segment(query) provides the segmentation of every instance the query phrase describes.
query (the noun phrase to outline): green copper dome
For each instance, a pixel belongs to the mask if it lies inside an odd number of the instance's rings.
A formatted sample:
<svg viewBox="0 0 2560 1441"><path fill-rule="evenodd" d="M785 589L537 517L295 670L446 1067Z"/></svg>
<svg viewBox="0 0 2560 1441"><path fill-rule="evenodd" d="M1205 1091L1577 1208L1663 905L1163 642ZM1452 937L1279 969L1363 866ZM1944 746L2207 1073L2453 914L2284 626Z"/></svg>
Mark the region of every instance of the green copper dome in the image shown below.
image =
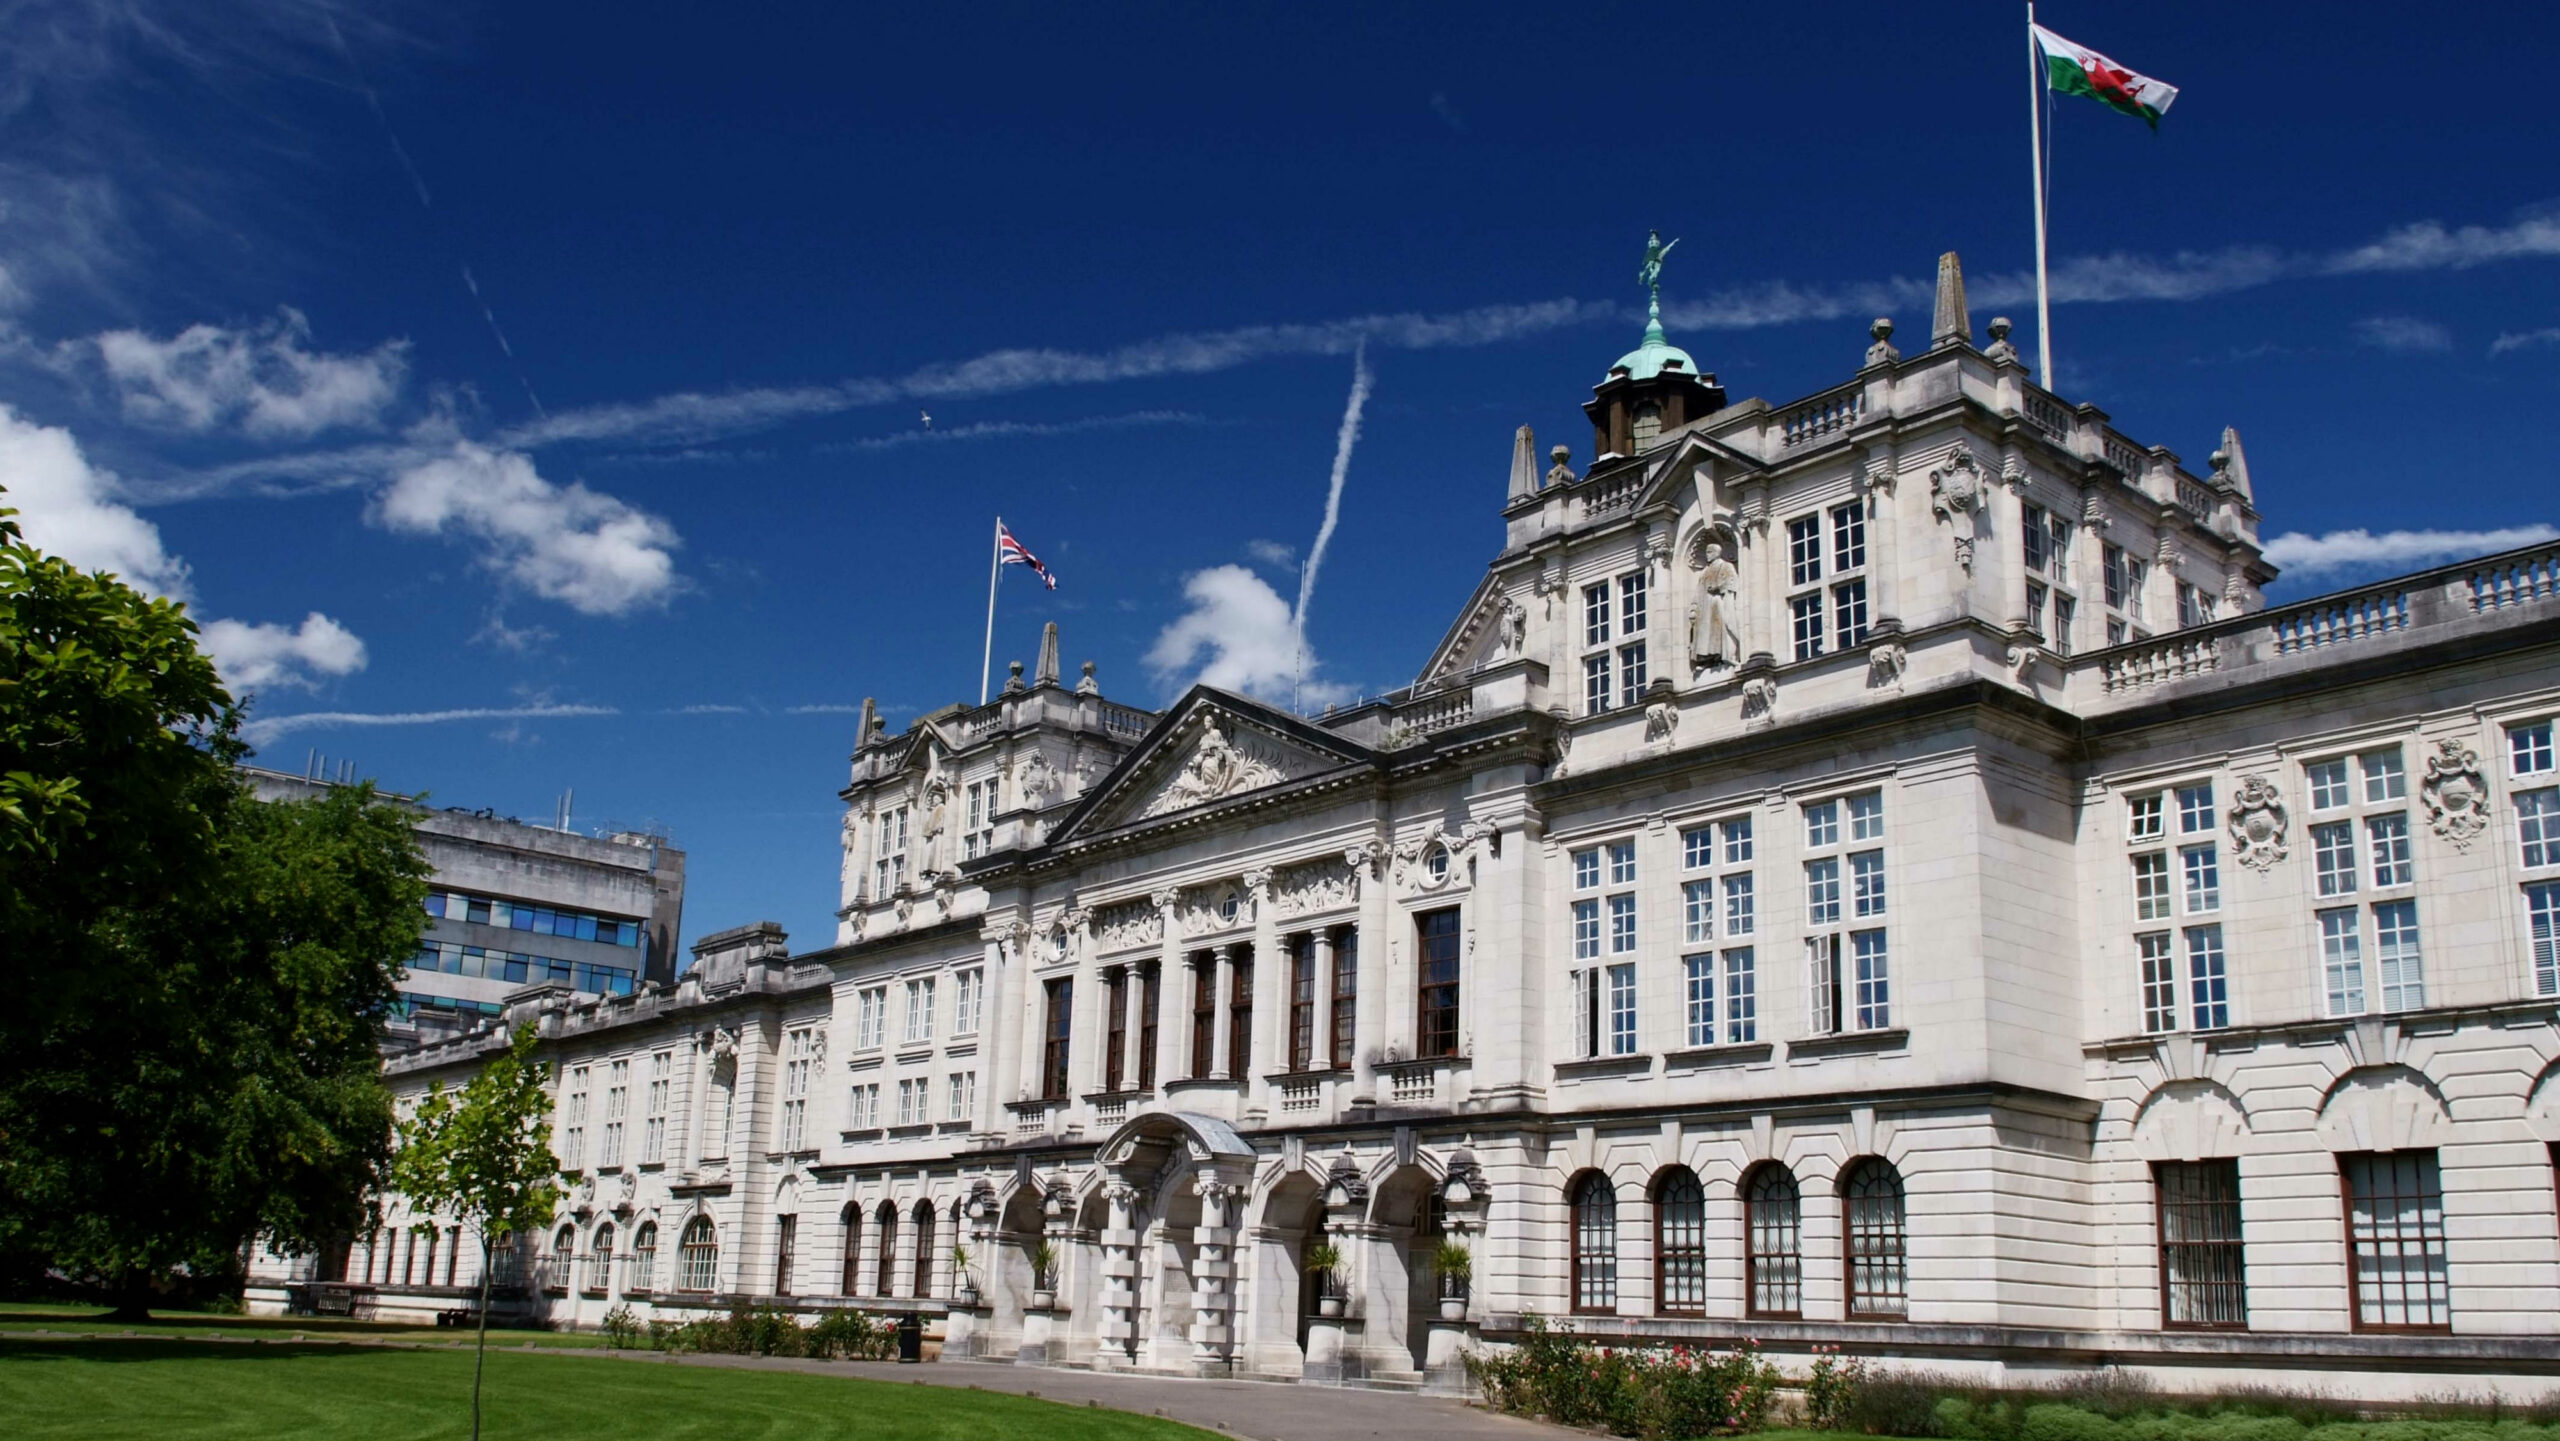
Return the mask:
<svg viewBox="0 0 2560 1441"><path fill-rule="evenodd" d="M1695 361L1686 351L1669 343L1659 318L1658 303L1649 306L1648 325L1639 347L1620 358L1612 367L1612 374L1621 369L1627 370L1630 379L1641 380L1653 378L1665 370L1669 362L1677 361L1679 372L1694 376L1701 374Z"/></svg>

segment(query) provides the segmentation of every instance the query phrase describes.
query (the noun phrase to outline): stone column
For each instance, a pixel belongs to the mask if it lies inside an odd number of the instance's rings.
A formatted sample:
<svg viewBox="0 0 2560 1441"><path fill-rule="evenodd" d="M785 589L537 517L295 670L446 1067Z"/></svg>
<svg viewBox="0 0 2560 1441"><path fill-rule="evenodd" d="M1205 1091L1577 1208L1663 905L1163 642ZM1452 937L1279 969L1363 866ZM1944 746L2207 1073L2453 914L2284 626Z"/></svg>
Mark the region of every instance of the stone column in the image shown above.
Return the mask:
<svg viewBox="0 0 2560 1441"><path fill-rule="evenodd" d="M1236 1237L1235 1219L1243 1197L1242 1186L1225 1179L1216 1168L1203 1168L1194 1182L1201 1201L1201 1222L1193 1231L1195 1253L1192 1265L1193 1311L1190 1334L1194 1350L1194 1364L1203 1369L1224 1369L1233 1358L1233 1250Z"/></svg>
<svg viewBox="0 0 2560 1441"><path fill-rule="evenodd" d="M983 951L979 998L979 1031L985 1038L985 1065L975 1111L968 1119L976 1132L1002 1131L1001 1110L1008 1077L1017 1073L1020 1028L1005 1025L1005 999L1029 967L1008 962L1009 958L1018 960L1029 939L1026 932L1011 947L1003 937L982 932Z"/></svg>
<svg viewBox="0 0 2560 1441"><path fill-rule="evenodd" d="M1268 1112L1273 1105L1264 1076L1287 1068L1285 1040L1289 1009L1290 965L1281 947L1271 894L1272 870L1266 867L1249 870L1242 876L1253 908L1253 1031L1250 1048L1250 1063L1245 1069L1244 1107L1247 1111Z"/></svg>
<svg viewBox="0 0 2560 1441"><path fill-rule="evenodd" d="M1903 600L1898 565L1900 511L1897 501L1896 461L1891 446L1880 444L1869 449L1862 484L1866 496L1869 519L1867 528L1871 627L1881 633L1899 630Z"/></svg>
<svg viewBox="0 0 2560 1441"><path fill-rule="evenodd" d="M1987 533L1977 536L1974 562L1989 594L1997 598L1999 607L1993 618L2012 631L2026 623L2023 536L2025 470L2003 464L1998 487L1986 487Z"/></svg>
<svg viewBox="0 0 2560 1441"><path fill-rule="evenodd" d="M1114 1180L1105 1191L1109 1215L1100 1240L1103 1294L1101 1302L1100 1347L1094 1359L1097 1369L1133 1365L1140 1338L1136 1328L1139 1277L1137 1216L1138 1190L1123 1180Z"/></svg>
<svg viewBox="0 0 2560 1441"><path fill-rule="evenodd" d="M1222 944L1214 947L1213 1022L1213 1045L1210 1075L1221 1078L1230 1078L1233 1058L1231 993L1233 984L1234 944Z"/></svg>
<svg viewBox="0 0 2560 1441"><path fill-rule="evenodd" d="M1023 1100L1037 1099L1041 1095L1046 1035L1045 980L1031 963L1018 967L1019 979L1014 1003L1018 1008L1011 1019L1017 1036L1019 1061L1012 1078L1013 1094Z"/></svg>
<svg viewBox="0 0 2560 1441"><path fill-rule="evenodd" d="M1188 1076L1188 1019L1191 979L1181 951L1175 908L1180 890L1169 887L1155 891L1150 898L1160 909L1161 938L1157 1062L1156 1071L1159 1093L1171 1082Z"/></svg>
<svg viewBox="0 0 2560 1441"><path fill-rule="evenodd" d="M1378 1087L1375 1059L1382 1055L1387 1038L1387 1002L1382 990L1387 961L1389 900L1381 873L1386 848L1382 844L1372 843L1346 851L1358 888L1359 910L1355 924L1356 952L1353 1101L1374 1101Z"/></svg>
<svg viewBox="0 0 2560 1441"><path fill-rule="evenodd" d="M1123 967L1125 975L1123 1016L1124 1036L1121 1089L1125 1091L1137 1090L1142 1069L1139 1052L1143 1042L1144 980L1140 964L1132 960Z"/></svg>
<svg viewBox="0 0 2560 1441"><path fill-rule="evenodd" d="M1334 927L1327 925L1314 930L1312 949L1314 1018L1309 1070L1324 1070L1331 1068L1333 1023L1333 978L1335 958Z"/></svg>

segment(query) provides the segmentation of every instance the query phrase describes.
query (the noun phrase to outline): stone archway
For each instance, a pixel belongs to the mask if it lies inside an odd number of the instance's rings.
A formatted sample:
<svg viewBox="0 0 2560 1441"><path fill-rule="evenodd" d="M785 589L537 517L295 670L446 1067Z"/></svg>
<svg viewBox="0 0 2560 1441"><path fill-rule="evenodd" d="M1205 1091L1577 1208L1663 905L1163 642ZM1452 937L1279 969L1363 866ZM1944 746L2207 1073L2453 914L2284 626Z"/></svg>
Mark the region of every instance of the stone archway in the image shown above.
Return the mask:
<svg viewBox="0 0 2560 1441"><path fill-rule="evenodd" d="M1235 1258L1237 1231L1255 1154L1228 1122L1194 1113L1150 1110L1134 1116L1113 1132L1097 1151L1106 1206L1100 1230L1102 1280L1096 1362L1212 1374L1226 1374L1236 1361Z"/></svg>

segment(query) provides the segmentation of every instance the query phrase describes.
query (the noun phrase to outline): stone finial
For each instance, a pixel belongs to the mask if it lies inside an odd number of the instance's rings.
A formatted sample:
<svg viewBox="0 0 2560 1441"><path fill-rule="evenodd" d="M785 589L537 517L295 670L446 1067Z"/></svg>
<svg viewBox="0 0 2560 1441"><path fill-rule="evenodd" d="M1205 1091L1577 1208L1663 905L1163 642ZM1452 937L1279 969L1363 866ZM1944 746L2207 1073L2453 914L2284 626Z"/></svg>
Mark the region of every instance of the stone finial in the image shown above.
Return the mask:
<svg viewBox="0 0 2560 1441"><path fill-rule="evenodd" d="M2244 452L2236 427L2225 426L2219 447L2211 456L2214 481L2235 493L2244 500L2254 500Z"/></svg>
<svg viewBox="0 0 2560 1441"><path fill-rule="evenodd" d="M1552 465L1545 477L1544 484L1548 487L1571 484L1577 479L1569 466L1570 447L1562 444L1553 447L1551 454Z"/></svg>
<svg viewBox="0 0 2560 1441"><path fill-rule="evenodd" d="M1957 252L1949 251L1940 256L1938 266L1931 341L1932 348L1969 342L1971 337L1970 322L1960 261Z"/></svg>
<svg viewBox="0 0 2560 1441"><path fill-rule="evenodd" d="M862 701L857 738L857 748L867 746L872 743L881 725L874 698L866 696Z"/></svg>
<svg viewBox="0 0 2560 1441"><path fill-rule="evenodd" d="M1004 688L1005 694L1018 694L1026 689L1023 679L1023 663L1016 660L1009 662L1009 676Z"/></svg>
<svg viewBox="0 0 2560 1441"><path fill-rule="evenodd" d="M1995 362L2018 363L2020 359L2018 348L2008 339L2014 327L2007 316L1994 317L1987 328L1992 343L1985 351L1986 356Z"/></svg>
<svg viewBox="0 0 2560 1441"><path fill-rule="evenodd" d="M1523 425L1517 429L1508 487L1508 499L1515 502L1534 494L1538 488L1539 471L1535 464L1535 442L1531 426Z"/></svg>
<svg viewBox="0 0 2560 1441"><path fill-rule="evenodd" d="M1056 685L1059 680L1059 630L1056 622L1049 622L1044 627L1034 675L1034 685Z"/></svg>
<svg viewBox="0 0 2560 1441"><path fill-rule="evenodd" d="M1080 679L1076 687L1076 692L1081 695L1100 695L1096 672L1096 663L1089 660L1082 663Z"/></svg>
<svg viewBox="0 0 2560 1441"><path fill-rule="evenodd" d="M1899 361L1901 354L1890 342L1895 327L1891 318L1879 317L1871 324L1870 331L1873 342L1866 352L1865 365L1871 366Z"/></svg>

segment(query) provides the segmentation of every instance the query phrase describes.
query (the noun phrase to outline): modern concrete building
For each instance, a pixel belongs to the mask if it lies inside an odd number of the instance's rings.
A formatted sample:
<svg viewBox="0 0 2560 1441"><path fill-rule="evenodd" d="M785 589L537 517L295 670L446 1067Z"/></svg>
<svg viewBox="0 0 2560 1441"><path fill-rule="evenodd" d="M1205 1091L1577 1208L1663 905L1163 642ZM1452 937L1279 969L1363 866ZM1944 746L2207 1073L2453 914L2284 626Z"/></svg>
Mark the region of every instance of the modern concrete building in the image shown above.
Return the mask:
<svg viewBox="0 0 2560 1441"><path fill-rule="evenodd" d="M416 809L416 832L434 872L426 908L430 921L400 986L405 1010L394 1026L394 1042L403 1046L472 1029L501 1014L508 996L532 986L558 986L577 996L633 995L643 984L673 982L683 906L685 855L660 836L622 832L599 838L457 807L434 808L407 802ZM331 781L244 766L253 793L263 799L295 799L323 793Z"/></svg>
<svg viewBox="0 0 2560 1441"><path fill-rule="evenodd" d="M716 934L672 989L520 1002L557 1067L566 1199L522 1303L579 1325L617 1304L674 1316L750 1298L929 1312L951 1348L1029 1363L1453 1386L1460 1351L1515 1335L1532 1312L1620 1342L1757 1340L1783 1360L1825 1345L1999 1377L2117 1363L2187 1387L2247 1379L2367 1394L2553 1393L2560 1370L2560 764L2560 547L2542 546L2271 608L2248 462L2228 430L2201 472L2032 382L2000 320L1978 346L1949 256L1927 347L1900 351L1883 321L1847 380L1790 402L1733 401L1654 325L1584 406L1598 453L1581 475L1518 433L1494 557L1406 691L1311 720L1205 687L1152 714L1061 683L1053 649L992 703L937 711L894 737L866 717L846 785L838 934L796 956L772 925ZM417 1227L392 1201L397 1230L356 1249L383 1313L450 1303L416 1284ZM503 1040L494 1030L397 1058L400 1089L461 1078ZM1444 1240L1471 1250L1472 1285L1442 1286L1430 1262Z"/></svg>

